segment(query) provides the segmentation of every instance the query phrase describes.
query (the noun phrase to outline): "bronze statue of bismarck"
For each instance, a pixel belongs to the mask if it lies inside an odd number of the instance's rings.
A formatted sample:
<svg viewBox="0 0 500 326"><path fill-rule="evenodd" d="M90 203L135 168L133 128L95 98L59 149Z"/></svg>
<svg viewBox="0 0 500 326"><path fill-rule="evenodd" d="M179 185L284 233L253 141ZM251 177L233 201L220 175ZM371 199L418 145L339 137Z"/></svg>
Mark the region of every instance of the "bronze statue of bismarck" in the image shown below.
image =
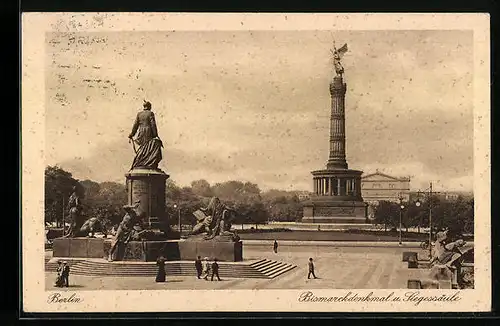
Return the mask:
<svg viewBox="0 0 500 326"><path fill-rule="evenodd" d="M161 148L163 147L162 142L158 135L157 127L154 113L151 110L152 106L150 102L145 101L143 105L143 110L137 114L131 133L129 135L129 139L134 145L135 157L130 170L137 168L158 169L158 165L162 158ZM138 146L137 151L135 148L136 143Z"/></svg>

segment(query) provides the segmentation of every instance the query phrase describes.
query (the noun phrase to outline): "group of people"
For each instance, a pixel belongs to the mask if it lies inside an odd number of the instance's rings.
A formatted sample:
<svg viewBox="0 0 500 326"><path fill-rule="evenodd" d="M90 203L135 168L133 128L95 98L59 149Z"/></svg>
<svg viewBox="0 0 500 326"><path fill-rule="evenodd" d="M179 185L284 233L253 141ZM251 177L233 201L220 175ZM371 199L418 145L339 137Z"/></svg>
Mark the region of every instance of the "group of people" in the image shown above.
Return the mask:
<svg viewBox="0 0 500 326"><path fill-rule="evenodd" d="M65 262L58 261L57 274L56 282L55 283L55 287L69 287L69 277L70 269L69 265Z"/></svg>
<svg viewBox="0 0 500 326"><path fill-rule="evenodd" d="M210 280L213 281L215 276L218 281L222 281L219 275L219 266L217 262L217 258L215 258L211 264L207 256L202 262L200 255L195 261L195 266L197 273L197 279L205 279L207 282L211 272ZM166 282L165 259L162 255L157 260L158 271L156 277L156 282Z"/></svg>
<svg viewBox="0 0 500 326"><path fill-rule="evenodd" d="M211 264L210 262L208 258L209 257L205 257L203 263L200 256L199 255L195 261L195 266L197 273L197 278L199 279L203 279L207 281L210 273L211 271L211 276L210 280L213 281L215 276L219 282L221 280L219 276L219 266L217 262L217 258L214 258L213 262Z"/></svg>

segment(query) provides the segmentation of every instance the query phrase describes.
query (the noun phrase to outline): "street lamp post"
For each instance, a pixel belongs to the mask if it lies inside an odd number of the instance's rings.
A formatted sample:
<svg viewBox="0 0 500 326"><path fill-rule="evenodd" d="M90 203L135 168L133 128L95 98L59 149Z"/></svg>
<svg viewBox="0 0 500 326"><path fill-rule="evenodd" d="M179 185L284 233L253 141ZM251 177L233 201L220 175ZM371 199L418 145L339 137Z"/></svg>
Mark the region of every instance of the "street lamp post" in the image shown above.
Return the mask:
<svg viewBox="0 0 500 326"><path fill-rule="evenodd" d="M429 192L427 193L428 197L429 213L429 256L431 259L432 255L432 207L432 197L433 191L432 182L430 182L430 185L428 189ZM418 208L421 204L418 198L417 199L416 205Z"/></svg>
<svg viewBox="0 0 500 326"><path fill-rule="evenodd" d="M181 218L180 210L180 206L179 206L176 204L175 203L173 207L176 209L178 208L178 225L179 235L180 235L182 231Z"/></svg>
<svg viewBox="0 0 500 326"><path fill-rule="evenodd" d="M400 208L399 221L399 244L401 247L402 243L402 214L403 210L405 207L403 204L403 197L401 194L399 197Z"/></svg>

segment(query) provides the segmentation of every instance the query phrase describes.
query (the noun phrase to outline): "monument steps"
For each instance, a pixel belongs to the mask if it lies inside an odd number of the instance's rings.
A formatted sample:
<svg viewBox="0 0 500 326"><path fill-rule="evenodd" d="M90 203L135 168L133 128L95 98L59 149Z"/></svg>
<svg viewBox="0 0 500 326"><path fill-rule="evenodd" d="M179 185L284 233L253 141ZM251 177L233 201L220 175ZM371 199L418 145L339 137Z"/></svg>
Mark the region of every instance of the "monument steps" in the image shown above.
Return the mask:
<svg viewBox="0 0 500 326"><path fill-rule="evenodd" d="M274 278L289 271L290 271L296 267L295 265L283 263L284 262L275 261L267 259L262 260L249 265L254 268L269 278Z"/></svg>
<svg viewBox="0 0 500 326"><path fill-rule="evenodd" d="M273 264L275 262L272 260L264 259L260 261L259 262L250 264L252 267L257 268L265 268L265 267Z"/></svg>
<svg viewBox="0 0 500 326"><path fill-rule="evenodd" d="M157 265L153 262L112 262L93 260L67 260L71 270L71 274L100 277L104 276L155 277L157 272ZM219 262L219 274L221 278L273 278L291 270L297 266L271 260L265 259L249 264L228 263ZM196 270L193 262L187 261L178 261L174 262L166 262L165 267L167 276L196 276ZM57 268L57 261L46 259L46 271L51 272L55 272Z"/></svg>
<svg viewBox="0 0 500 326"><path fill-rule="evenodd" d="M52 272L57 272L57 268L58 266L57 261L49 261L51 260L49 257L45 257L45 271ZM66 260L67 263L70 267L71 268L80 261ZM65 261L64 259L63 261Z"/></svg>
<svg viewBox="0 0 500 326"><path fill-rule="evenodd" d="M274 278L289 271L297 267L294 265L289 264L282 266L278 267L280 268L276 268L272 271L266 272L265 274L270 278Z"/></svg>

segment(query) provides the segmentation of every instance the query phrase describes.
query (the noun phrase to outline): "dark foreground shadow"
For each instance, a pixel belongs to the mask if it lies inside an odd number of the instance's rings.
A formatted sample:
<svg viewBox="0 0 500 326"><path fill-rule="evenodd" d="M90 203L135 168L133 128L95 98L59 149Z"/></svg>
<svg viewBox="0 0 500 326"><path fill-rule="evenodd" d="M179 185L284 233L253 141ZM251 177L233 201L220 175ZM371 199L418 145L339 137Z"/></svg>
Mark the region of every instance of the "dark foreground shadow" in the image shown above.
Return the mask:
<svg viewBox="0 0 500 326"><path fill-rule="evenodd" d="M231 281L227 279L222 279L220 280L212 280L214 281L208 280L208 282L222 282Z"/></svg>
<svg viewBox="0 0 500 326"><path fill-rule="evenodd" d="M53 286L52 289L57 290L68 290L74 288L82 288L86 287L84 285L74 284L70 284L69 287L59 287Z"/></svg>

